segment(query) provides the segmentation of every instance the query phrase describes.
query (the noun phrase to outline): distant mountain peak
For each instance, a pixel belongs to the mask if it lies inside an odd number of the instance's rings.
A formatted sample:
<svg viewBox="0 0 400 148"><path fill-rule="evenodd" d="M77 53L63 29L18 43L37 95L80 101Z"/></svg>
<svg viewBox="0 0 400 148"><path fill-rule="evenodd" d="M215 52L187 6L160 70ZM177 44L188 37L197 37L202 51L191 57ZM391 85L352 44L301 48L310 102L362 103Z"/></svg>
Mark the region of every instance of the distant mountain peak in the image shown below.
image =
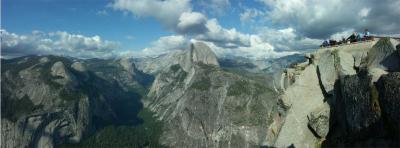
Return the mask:
<svg viewBox="0 0 400 148"><path fill-rule="evenodd" d="M211 49L211 48L204 43L202 42L195 42L197 43L192 43L190 46L190 52L191 58L193 62L200 62L206 64L219 66L218 60L215 54Z"/></svg>
<svg viewBox="0 0 400 148"><path fill-rule="evenodd" d="M207 65L211 65L218 66L220 65L216 56L209 46L202 42L197 42L190 44L187 49L183 50L177 50L161 56L153 58L146 58L134 61L138 69L143 71L143 72L152 74L156 74L164 70L167 70L173 65L179 64L187 73L192 68L195 63L202 63Z"/></svg>

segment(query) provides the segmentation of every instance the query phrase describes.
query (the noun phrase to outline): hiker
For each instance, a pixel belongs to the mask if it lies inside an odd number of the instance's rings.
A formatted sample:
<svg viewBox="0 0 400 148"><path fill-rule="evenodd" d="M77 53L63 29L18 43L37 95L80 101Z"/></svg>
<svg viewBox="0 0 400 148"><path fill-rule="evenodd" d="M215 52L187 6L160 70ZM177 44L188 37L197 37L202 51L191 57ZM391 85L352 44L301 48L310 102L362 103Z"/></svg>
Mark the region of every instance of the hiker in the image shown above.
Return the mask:
<svg viewBox="0 0 400 148"><path fill-rule="evenodd" d="M332 39L329 40L329 45L332 46L333 46L337 45L337 41Z"/></svg>
<svg viewBox="0 0 400 148"><path fill-rule="evenodd" d="M358 41L360 41L358 42L362 41L362 38L360 34L362 33L357 33L357 38L356 36L357 40Z"/></svg>
<svg viewBox="0 0 400 148"><path fill-rule="evenodd" d="M320 47L325 47L329 46L329 44L328 40L324 40L324 41Z"/></svg>
<svg viewBox="0 0 400 148"><path fill-rule="evenodd" d="M357 32L353 32L352 35L347 38L347 41L350 41L352 43L357 42L357 37L358 33Z"/></svg>
<svg viewBox="0 0 400 148"><path fill-rule="evenodd" d="M370 37L370 33L367 28L366 30L365 28L364 32L364 36L362 37L366 38Z"/></svg>
<svg viewBox="0 0 400 148"><path fill-rule="evenodd" d="M369 29L365 29L364 32L364 34L363 39L366 40L373 40L373 38L371 36L369 31L367 30Z"/></svg>
<svg viewBox="0 0 400 148"><path fill-rule="evenodd" d="M346 44L347 42L345 38L345 37L342 36L341 44Z"/></svg>

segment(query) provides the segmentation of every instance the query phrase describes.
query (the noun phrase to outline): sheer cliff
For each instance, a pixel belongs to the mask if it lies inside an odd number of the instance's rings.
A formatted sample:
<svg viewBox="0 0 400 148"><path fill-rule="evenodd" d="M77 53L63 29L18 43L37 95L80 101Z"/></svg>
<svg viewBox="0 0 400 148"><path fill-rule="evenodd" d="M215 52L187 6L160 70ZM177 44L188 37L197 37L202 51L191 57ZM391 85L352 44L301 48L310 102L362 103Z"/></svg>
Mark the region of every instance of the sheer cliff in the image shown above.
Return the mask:
<svg viewBox="0 0 400 148"><path fill-rule="evenodd" d="M398 120L398 116L394 115L396 111L394 108L398 104L397 100L398 96L395 92L399 91L400 85L397 84L400 80L397 76L400 70L399 41L394 39L384 38L379 38L372 41L327 48L322 48L312 53L306 55L308 62L296 64L291 68L287 69L280 79L280 83L276 87L283 91L280 98L283 107L288 109L283 119L282 127L273 146L282 147L292 146L299 147L304 147L325 146L329 147L344 146L399 146L398 140L399 136L398 127L396 124Z"/></svg>

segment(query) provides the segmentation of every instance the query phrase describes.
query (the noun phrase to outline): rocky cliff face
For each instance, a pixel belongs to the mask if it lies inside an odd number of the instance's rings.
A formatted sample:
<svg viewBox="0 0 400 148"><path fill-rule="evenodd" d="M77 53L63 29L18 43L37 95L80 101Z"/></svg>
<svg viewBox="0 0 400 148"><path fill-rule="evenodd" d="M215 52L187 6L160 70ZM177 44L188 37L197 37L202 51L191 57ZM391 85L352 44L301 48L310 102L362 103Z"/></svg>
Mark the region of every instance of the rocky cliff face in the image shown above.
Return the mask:
<svg viewBox="0 0 400 148"><path fill-rule="evenodd" d="M137 119L133 118L141 107L139 100L139 93L128 91L124 89L134 85L138 87L145 87L134 77L141 74L135 72L133 65L121 60L120 65L109 61L103 61L99 64L92 61L77 61L77 59L71 59L53 56L29 56L8 60L2 60L2 70L1 87L2 99L1 103L2 107L1 118L1 147L7 148L18 147L53 147L63 143L75 143L92 133L97 129L107 124L134 124ZM95 65L100 66L110 65L116 67L123 67L111 69L116 73L122 74L118 77L111 78L101 74L108 73L110 69L97 69L97 71L90 71Z"/></svg>
<svg viewBox="0 0 400 148"><path fill-rule="evenodd" d="M398 46L398 41L386 38L382 38L375 41L366 42L329 48L320 49L313 53L307 54L308 62L295 65L293 68L287 69L281 79L281 83L276 87L281 89L283 93L281 98L282 104L287 110L282 127L273 145L279 147L286 147L292 145L296 147L312 147L320 145L325 146L397 146L398 131L396 111L395 107L398 96L396 92L400 86L396 82L400 81L396 73L400 71L400 57L394 47Z"/></svg>
<svg viewBox="0 0 400 148"><path fill-rule="evenodd" d="M2 61L1 91L2 95L1 130L1 147L53 147L63 143L76 143L106 125L134 125L142 121L136 117L143 106L155 113L155 117L163 123L161 138L155 136L162 145L170 147L258 147L262 146L285 147L309 147L386 146L398 147L400 136L399 98L400 90L400 46L397 40L383 38L368 42L321 49L306 55L307 61L295 64L273 77L264 73L248 73L225 68L226 63L220 64L214 53L204 43L194 43L189 48L156 58L143 60L121 59L112 60L94 59L83 60L53 56L30 56ZM153 83L153 77L141 72L141 70L156 76ZM143 142L138 146L147 146L149 142ZM133 62L139 63L138 69ZM141 95L146 95L140 102ZM119 128L123 130L130 128Z"/></svg>
<svg viewBox="0 0 400 148"><path fill-rule="evenodd" d="M276 95L273 90L267 87L263 84L241 76L221 70L214 54L208 47L201 43L195 43L181 55L179 63L171 66L159 74L156 78L147 97L145 106L156 112L158 118L164 122L166 126L160 141L163 144L172 147L256 147L268 143L268 137L270 128L272 123L272 118L276 116L279 117L276 106Z"/></svg>

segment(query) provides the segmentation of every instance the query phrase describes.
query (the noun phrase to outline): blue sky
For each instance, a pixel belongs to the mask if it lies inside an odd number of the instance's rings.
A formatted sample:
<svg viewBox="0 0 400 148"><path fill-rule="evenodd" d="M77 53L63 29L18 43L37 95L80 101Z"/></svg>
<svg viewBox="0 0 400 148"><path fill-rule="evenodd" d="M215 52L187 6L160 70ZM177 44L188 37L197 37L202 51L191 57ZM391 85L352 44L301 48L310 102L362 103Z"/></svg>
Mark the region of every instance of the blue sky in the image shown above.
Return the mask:
<svg viewBox="0 0 400 148"><path fill-rule="evenodd" d="M383 0L378 4L373 0L356 0L349 2L345 0L318 1L314 0L288 0L284 1L270 0L133 0L2 0L1 18L2 24L2 56L14 54L20 55L29 54L59 54L85 58L98 57L133 56L133 57L152 56L186 48L190 42L202 41L209 45L218 56L244 56L252 58L266 58L277 57L304 51L318 47L322 40L330 38L340 38L348 35L354 31L361 31L365 28L369 28L374 34L399 34L400 27L399 10L400 4L399 0Z"/></svg>
<svg viewBox="0 0 400 148"><path fill-rule="evenodd" d="M98 35L107 40L120 41L123 49L142 49L150 42L158 39L158 37L172 34L172 32L166 30L152 18L147 18L135 19L132 14L125 15L121 12L112 10L106 6L112 1L106 0L2 0L2 28L10 32L21 34L26 34L30 33L34 30L38 30L46 32L63 31L76 34L83 34L89 36ZM105 12L108 14L103 14L100 12Z"/></svg>
<svg viewBox="0 0 400 148"><path fill-rule="evenodd" d="M157 40L159 37L174 34L163 26L153 18L149 17L143 17L139 18L132 14L128 14L115 10L107 6L113 2L109 0L2 0L2 28L10 32L21 34L29 34L34 30L38 30L46 32L61 31L77 34L83 34L89 36L98 35L107 40L109 40L121 42L122 49L127 50L140 50L148 46L153 41ZM241 25L239 17L239 10L232 9L224 14L214 14L208 13L208 15L216 17L224 21L220 22L222 26L229 28L236 27L239 31L250 32L253 30L245 25ZM254 7L259 6L261 2L249 1L245 4ZM199 6L195 10L203 11L203 7ZM235 8L240 3L233 3Z"/></svg>

